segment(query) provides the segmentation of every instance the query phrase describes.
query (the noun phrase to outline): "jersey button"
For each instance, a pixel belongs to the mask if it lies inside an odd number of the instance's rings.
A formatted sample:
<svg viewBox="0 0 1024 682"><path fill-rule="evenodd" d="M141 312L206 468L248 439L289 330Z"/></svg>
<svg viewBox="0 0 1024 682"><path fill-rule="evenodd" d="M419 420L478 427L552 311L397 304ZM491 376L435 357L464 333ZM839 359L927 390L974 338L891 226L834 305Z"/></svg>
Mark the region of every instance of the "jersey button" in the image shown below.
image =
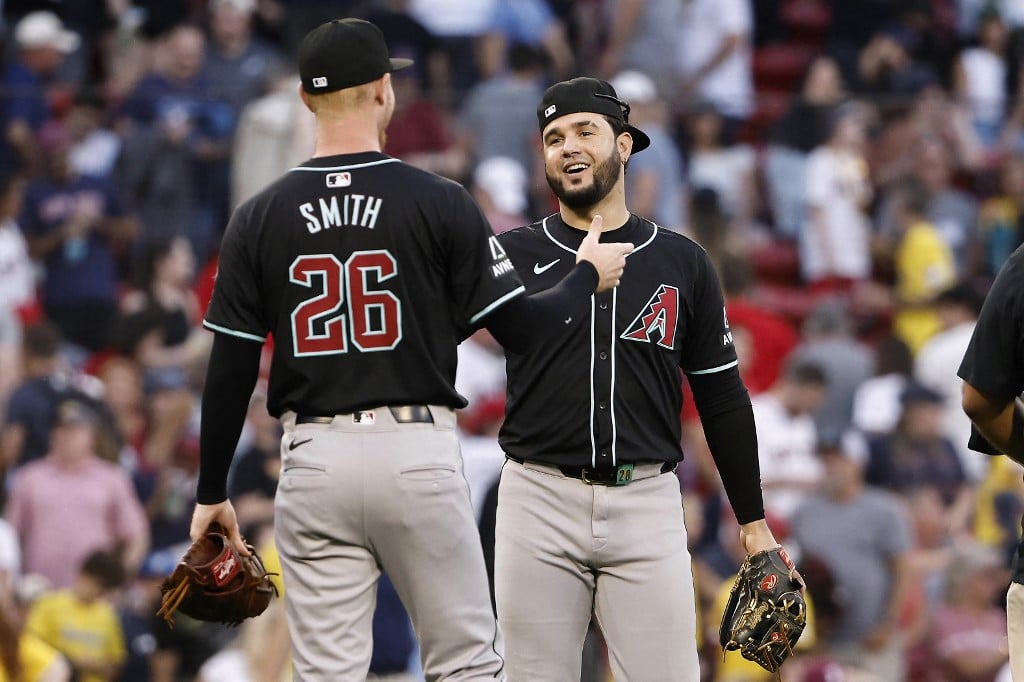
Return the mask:
<svg viewBox="0 0 1024 682"><path fill-rule="evenodd" d="M607 457L607 450L602 450L601 452L601 456L603 457Z"/></svg>
<svg viewBox="0 0 1024 682"><path fill-rule="evenodd" d="M599 409L604 410L608 407L607 406L606 402L602 401L601 401L598 406L599 406Z"/></svg>
<svg viewBox="0 0 1024 682"><path fill-rule="evenodd" d="M606 310L608 309L608 305L607 302L601 302L599 306L601 310Z"/></svg>
<svg viewBox="0 0 1024 682"><path fill-rule="evenodd" d="M605 360L608 358L608 354L606 352L602 351L601 353L600 351L599 357L601 360Z"/></svg>

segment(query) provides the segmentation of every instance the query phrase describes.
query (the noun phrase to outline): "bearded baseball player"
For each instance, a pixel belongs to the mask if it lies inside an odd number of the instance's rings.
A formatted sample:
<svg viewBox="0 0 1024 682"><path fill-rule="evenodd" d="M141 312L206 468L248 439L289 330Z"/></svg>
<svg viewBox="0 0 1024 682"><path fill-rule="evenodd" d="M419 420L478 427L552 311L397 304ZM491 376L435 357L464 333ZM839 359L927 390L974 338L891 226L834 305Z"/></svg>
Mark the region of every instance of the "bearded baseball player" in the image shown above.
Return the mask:
<svg viewBox="0 0 1024 682"><path fill-rule="evenodd" d="M413 620L427 680L505 680L502 646L491 607L483 559L456 437L454 409L466 404L454 388L457 343L479 326L486 326L500 341L525 353L534 341L566 332L565 319L585 315L592 292L616 285L632 244L599 244L599 219L553 290L527 297L522 283L479 209L462 187L383 155L383 136L395 105L390 73L411 63L390 58L380 30L369 22L347 19L325 23L306 36L299 47L300 97L316 118L317 138L314 156L235 210L222 242L216 286L204 326L216 332L202 403L200 475L191 532L194 540L219 521L240 553L247 555L225 487L228 470L258 373L260 350L268 333L275 337L267 409L283 421L282 471L275 500L275 537L282 563L296 680L335 682L364 680L369 666L375 589L381 570L388 574Z"/></svg>
<svg viewBox="0 0 1024 682"><path fill-rule="evenodd" d="M633 243L619 287L592 295L588 311L568 321L570 332L523 352L507 349L508 401L500 441L507 457L500 481L496 523L495 588L498 618L505 639L509 679L514 682L579 680L582 644L593 613L606 639L615 679L675 682L699 680L694 593L678 479L671 473L683 456L680 448L681 370L687 374L724 487L741 525L742 541L749 554L779 546L764 520L754 423L748 394L740 377L718 279L706 253L695 242L629 213L624 194L624 168L631 155L649 147L649 137L628 123L629 107L604 80L577 78L549 87L537 109L547 180L559 201L559 213L498 237L530 293L546 290L572 271L594 215L603 215L602 243Z"/></svg>

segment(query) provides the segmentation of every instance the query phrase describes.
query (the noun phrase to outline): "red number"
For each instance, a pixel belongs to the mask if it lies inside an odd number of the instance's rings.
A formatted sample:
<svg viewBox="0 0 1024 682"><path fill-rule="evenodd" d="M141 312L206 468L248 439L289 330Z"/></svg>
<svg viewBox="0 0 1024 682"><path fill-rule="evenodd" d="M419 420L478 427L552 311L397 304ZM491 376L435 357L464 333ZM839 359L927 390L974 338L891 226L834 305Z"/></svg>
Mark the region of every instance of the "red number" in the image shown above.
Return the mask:
<svg viewBox="0 0 1024 682"><path fill-rule="evenodd" d="M391 291L367 290L368 275L374 271L377 282L383 282L397 275L397 263L388 251L364 251L354 253L345 264L346 283L349 295L351 337L354 345L360 350L366 352L391 350L400 342L402 335L400 301Z"/></svg>
<svg viewBox="0 0 1024 682"><path fill-rule="evenodd" d="M308 288L314 286L314 278L318 280L321 293L304 301L291 314L292 325L293 349L295 356L310 356L343 353L347 351L347 343L345 327L345 314L341 311L343 300L341 263L331 254L303 255L292 262L289 273L290 281ZM315 328L322 324L324 329L318 334Z"/></svg>
<svg viewBox="0 0 1024 682"><path fill-rule="evenodd" d="M289 270L290 282L309 288L317 287L321 292L299 304L291 314L293 349L295 357L345 353L348 349L349 332L355 349L365 352L393 350L402 339L401 306L399 299L391 292L370 288L372 276L378 284L398 275L397 262L389 252L380 250L354 252L343 265L331 254L302 255L295 259Z"/></svg>

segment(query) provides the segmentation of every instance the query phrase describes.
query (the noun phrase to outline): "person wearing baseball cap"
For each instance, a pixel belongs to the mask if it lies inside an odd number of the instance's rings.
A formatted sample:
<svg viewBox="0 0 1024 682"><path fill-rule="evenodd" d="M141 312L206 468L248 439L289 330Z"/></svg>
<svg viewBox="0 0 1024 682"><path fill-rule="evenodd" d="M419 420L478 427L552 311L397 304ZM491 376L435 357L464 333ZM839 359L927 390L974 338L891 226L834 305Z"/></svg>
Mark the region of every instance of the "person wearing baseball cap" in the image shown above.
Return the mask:
<svg viewBox="0 0 1024 682"><path fill-rule="evenodd" d="M391 73L412 63L392 57L379 28L360 19L338 19L314 28L298 46L299 96L315 116L316 142L312 156L236 207L221 242L216 283L203 325L214 332L201 407L200 460L191 538L200 539L214 521L223 526L237 551L247 555L227 488L228 474L260 366L261 347L269 334L275 339L266 408L283 426L282 468L275 495L274 527L287 594L285 602L296 680L364 680L371 663L375 585L385 572L411 615L422 654L423 677L432 680L505 680L503 646L492 608L485 565L455 432L455 410L468 404L455 388L458 344L476 329L487 327L499 342L523 348L565 331L564 321L589 309L592 293L614 288L625 266L626 244L602 244L595 229L575 254L564 278L539 297L530 296L467 188L383 153L384 134L396 106Z"/></svg>
<svg viewBox="0 0 1024 682"><path fill-rule="evenodd" d="M554 84L544 93L536 111L547 182L558 200L558 213L497 236L530 293L545 291L565 275L589 230L601 229L601 243L633 244L617 287L593 295L589 310L565 320L566 334L555 343L537 343L524 352L506 352L508 399L499 440L507 459L501 473L495 524L494 580L497 615L504 639L509 680L555 681L580 679L582 645L593 614L602 626L614 678L634 680L700 680L694 594L678 478L672 474L681 457L682 370L686 373L707 440L740 527L741 545L749 555L779 547L765 519L754 421L748 393L742 381L718 279L707 253L693 241L629 211L624 172L632 155L650 148L651 138L629 120L631 106L608 81L581 77Z"/></svg>
<svg viewBox="0 0 1024 682"><path fill-rule="evenodd" d="M51 117L45 94L57 71L68 55L77 49L82 41L76 33L66 29L60 19L52 12L40 10L27 14L14 25L12 36L18 55L7 68L0 85L11 97L7 107L8 115L4 121L3 140L0 144L0 166L8 166L13 161L28 165L36 159L33 135ZM2 149L9 144L14 150Z"/></svg>

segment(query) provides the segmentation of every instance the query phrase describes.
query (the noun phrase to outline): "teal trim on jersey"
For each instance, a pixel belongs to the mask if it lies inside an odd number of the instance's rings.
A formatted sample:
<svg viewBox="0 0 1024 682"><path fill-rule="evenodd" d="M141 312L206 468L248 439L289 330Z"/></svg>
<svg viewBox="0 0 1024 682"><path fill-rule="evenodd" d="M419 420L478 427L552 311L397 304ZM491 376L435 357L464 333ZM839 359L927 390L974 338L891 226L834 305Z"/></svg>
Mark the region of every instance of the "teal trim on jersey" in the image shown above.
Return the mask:
<svg viewBox="0 0 1024 682"><path fill-rule="evenodd" d="M690 371L685 371L686 374L695 375L702 375L720 372L738 365L738 359L731 362L720 366L702 370Z"/></svg>
<svg viewBox="0 0 1024 682"><path fill-rule="evenodd" d="M316 167L298 166L291 169L291 171L332 171L356 169L391 163L397 163L402 161L400 159L392 158L384 159L366 163L329 167Z"/></svg>
<svg viewBox="0 0 1024 682"><path fill-rule="evenodd" d="M525 292L526 290L525 286L522 286L504 295L490 304L482 310L470 318L470 324L474 324L491 312L516 296Z"/></svg>
<svg viewBox="0 0 1024 682"><path fill-rule="evenodd" d="M265 337L261 337L256 335L229 329L209 322L205 320L203 322L203 326L213 331L222 333L244 339L262 343L265 341Z"/></svg>

